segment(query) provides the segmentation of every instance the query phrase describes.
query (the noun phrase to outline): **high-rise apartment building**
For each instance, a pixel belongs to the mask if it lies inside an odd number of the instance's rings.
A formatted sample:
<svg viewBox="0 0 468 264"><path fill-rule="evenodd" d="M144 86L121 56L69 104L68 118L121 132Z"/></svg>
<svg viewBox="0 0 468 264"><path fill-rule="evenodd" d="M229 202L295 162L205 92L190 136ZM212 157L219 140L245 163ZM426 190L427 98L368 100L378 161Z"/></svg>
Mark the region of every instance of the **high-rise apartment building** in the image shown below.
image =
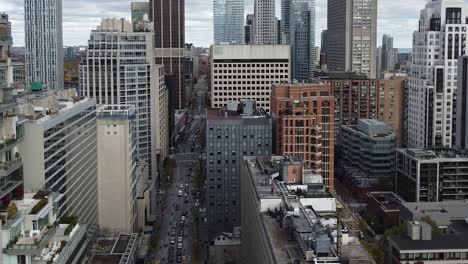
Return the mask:
<svg viewBox="0 0 468 264"><path fill-rule="evenodd" d="M213 12L214 34L214 44L221 44L225 43L238 44L243 44L245 40L244 37L244 0L214 0L213 5Z"/></svg>
<svg viewBox="0 0 468 264"><path fill-rule="evenodd" d="M456 129L456 95L458 75L457 73L458 57L466 53L466 40L468 32L466 5L463 0L439 0L427 2L425 7L421 12L418 30L413 33L413 49L408 98L408 146L412 148L425 148L452 147L454 143L454 136Z"/></svg>
<svg viewBox="0 0 468 264"><path fill-rule="evenodd" d="M272 45L277 44L277 37L276 33L277 21L275 13L275 0L255 0L254 9L254 13L255 18L254 23L254 44L265 45Z"/></svg>
<svg viewBox="0 0 468 264"><path fill-rule="evenodd" d="M283 31L281 34L284 38L284 44L291 45L292 55L292 75L294 80L301 81L307 80L312 78L315 66L316 55L314 51L315 45L315 0L282 0L282 7L286 10L282 10L282 23L287 24L281 27Z"/></svg>
<svg viewBox="0 0 468 264"><path fill-rule="evenodd" d="M246 16L245 33L245 43L246 45L250 45L253 44L253 36L254 18L254 14L249 14Z"/></svg>
<svg viewBox="0 0 468 264"><path fill-rule="evenodd" d="M8 14L4 13L0 13L0 60L6 59L10 54L10 50L13 44L11 32L11 22L9 21Z"/></svg>
<svg viewBox="0 0 468 264"><path fill-rule="evenodd" d="M154 24L155 52L156 64L163 64L164 68L165 74L172 77L174 81L168 86L170 96L169 100L170 110L170 116L174 115L176 109L182 109L186 107L185 94L185 76L183 62L184 64L185 32L185 0L150 0L150 19Z"/></svg>
<svg viewBox="0 0 468 264"><path fill-rule="evenodd" d="M137 167L137 157L136 108L132 105L105 105L98 108L96 124L97 132L98 183L99 189L98 195L99 227L105 232L115 234L121 232L131 233L136 231L137 227L137 191L138 183L143 177ZM146 164L144 162L139 165Z"/></svg>
<svg viewBox="0 0 468 264"><path fill-rule="evenodd" d="M378 90L379 104L379 108L378 119L384 122L393 129L394 132L397 136L397 141L396 145L399 149L406 146L405 117L407 109L406 104L408 79L410 78L404 74L392 74L387 76L383 79L379 80Z"/></svg>
<svg viewBox="0 0 468 264"><path fill-rule="evenodd" d="M94 98L98 104L114 105L119 104L127 104L134 105L137 110L137 131L138 139L137 150L139 159L148 163L153 177L157 175L157 168L168 155L169 143L169 127L168 92L164 82L163 66L155 64L153 39L155 34L151 32L133 32L132 24L124 19L104 19L96 30L92 31L88 45L86 56L81 63L80 78L81 94L87 97Z"/></svg>
<svg viewBox="0 0 468 264"><path fill-rule="evenodd" d="M18 145L22 156L24 177L24 192L35 193L41 190L45 190L58 194L54 199L58 219L65 216L76 216L80 222L92 225L97 224L98 218L98 201L96 127L96 104L93 99L78 97L71 92L57 90L53 93L35 93L23 97L20 101L19 110L26 119L24 126L24 140Z"/></svg>
<svg viewBox="0 0 468 264"><path fill-rule="evenodd" d="M26 79L28 88L31 83L37 82L41 83L50 89L63 89L64 81L64 76L63 63L64 57L63 53L62 18L62 0L24 0L25 14L25 43Z"/></svg>
<svg viewBox="0 0 468 264"><path fill-rule="evenodd" d="M232 231L234 227L240 226L240 174L242 158L247 155L272 155L272 120L265 110L257 107L254 101L247 100L242 102L233 101L228 103L223 109L213 109L207 111L206 138L206 153L207 189L206 193L208 221L208 229L210 238L216 237L219 233Z"/></svg>
<svg viewBox="0 0 468 264"><path fill-rule="evenodd" d="M325 186L330 190L334 190L334 165L335 127L334 129L335 99L329 84L279 84L272 87L271 104L271 112L275 122L274 135L275 139L274 150L277 155L292 156L302 158L311 170L322 175Z"/></svg>
<svg viewBox="0 0 468 264"><path fill-rule="evenodd" d="M290 78L290 68L291 58L290 47L286 45L216 45L212 47L211 88L211 108L222 108L229 101L239 101L249 99L256 101L258 106L263 108L268 112L270 109L270 93L272 84L289 82Z"/></svg>
<svg viewBox="0 0 468 264"><path fill-rule="evenodd" d="M328 0L328 9L327 31L328 35L327 54L328 69L331 71L365 73L369 78L376 78L376 71L377 67L376 60L377 30L377 0L350 0L346 1L340 0Z"/></svg>

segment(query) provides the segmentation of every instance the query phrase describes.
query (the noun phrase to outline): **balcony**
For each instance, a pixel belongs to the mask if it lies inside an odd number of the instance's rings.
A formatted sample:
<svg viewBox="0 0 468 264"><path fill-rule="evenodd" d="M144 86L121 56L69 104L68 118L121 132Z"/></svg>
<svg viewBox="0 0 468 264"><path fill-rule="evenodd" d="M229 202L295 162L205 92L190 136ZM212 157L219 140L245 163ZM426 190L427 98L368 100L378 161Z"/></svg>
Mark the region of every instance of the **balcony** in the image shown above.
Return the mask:
<svg viewBox="0 0 468 264"><path fill-rule="evenodd" d="M0 151L9 150L15 146L20 142L22 141L23 137L19 137L21 138L9 138L5 139L1 142L0 143Z"/></svg>
<svg viewBox="0 0 468 264"><path fill-rule="evenodd" d="M8 246L4 251L7 255L39 255L42 249L47 246L52 237L55 235L56 227L52 226L50 227L45 227L40 233L35 236L31 237L21 237L14 243Z"/></svg>
<svg viewBox="0 0 468 264"><path fill-rule="evenodd" d="M5 162L0 162L0 177L4 177L9 175L13 172L20 168L22 165L22 160L21 158L17 158L17 159Z"/></svg>
<svg viewBox="0 0 468 264"><path fill-rule="evenodd" d="M0 199L9 194L13 191L23 183L22 181L7 181L6 183L1 186L0 187Z"/></svg>

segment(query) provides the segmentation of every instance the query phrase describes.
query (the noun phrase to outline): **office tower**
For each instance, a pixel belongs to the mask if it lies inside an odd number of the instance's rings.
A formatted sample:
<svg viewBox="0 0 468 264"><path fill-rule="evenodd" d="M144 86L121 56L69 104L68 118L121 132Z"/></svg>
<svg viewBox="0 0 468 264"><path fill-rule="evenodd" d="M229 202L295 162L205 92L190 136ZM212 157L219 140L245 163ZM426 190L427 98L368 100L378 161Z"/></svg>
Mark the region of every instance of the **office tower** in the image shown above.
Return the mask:
<svg viewBox="0 0 468 264"><path fill-rule="evenodd" d="M325 186L330 190L334 189L334 145L335 140L334 133L334 125L335 101L330 86L326 84L276 84L272 86L271 105L271 112L275 122L274 137L275 135L275 154L280 155L298 157L302 159L312 171L322 176Z"/></svg>
<svg viewBox="0 0 468 264"><path fill-rule="evenodd" d="M424 149L397 149L396 156L396 193L408 202L435 202L451 200L461 200L466 201L468 198L467 187L468 176L465 169L468 165L468 156L466 152L449 149L432 150Z"/></svg>
<svg viewBox="0 0 468 264"><path fill-rule="evenodd" d="M280 29L281 35L277 37L281 39L281 44L289 45L290 41L290 9L291 1L293 0L281 0L281 21L282 19L281 27L281 31Z"/></svg>
<svg viewBox="0 0 468 264"><path fill-rule="evenodd" d="M415 148L428 148L451 147L455 144L454 139L456 128L456 118L457 62L458 57L466 53L467 24L466 20L467 14L465 10L466 6L464 0L456 0L452 1L442 0L440 1L429 1L421 12L419 27L413 34L413 57L409 84L408 105L408 147Z"/></svg>
<svg viewBox="0 0 468 264"><path fill-rule="evenodd" d="M145 22L144 21L145 15L150 16L150 7L149 2L131 2L131 21L134 26L139 23Z"/></svg>
<svg viewBox="0 0 468 264"><path fill-rule="evenodd" d="M10 56L10 50L13 44L11 32L11 23L8 18L8 14L4 13L0 13L0 60L3 60Z"/></svg>
<svg viewBox="0 0 468 264"><path fill-rule="evenodd" d="M460 56L458 60L458 71L460 74L457 84L457 93L456 126L456 149L468 150L468 56Z"/></svg>
<svg viewBox="0 0 468 264"><path fill-rule="evenodd" d="M341 146L339 164L352 167L358 169L371 179L378 179L374 188L377 187L389 186L390 188L395 175L395 154L396 136L388 125L374 119L360 119L356 126L343 126L342 130L343 140ZM348 168L345 173L350 170Z"/></svg>
<svg viewBox="0 0 468 264"><path fill-rule="evenodd" d="M341 221L337 215L338 205L335 199L328 192L324 191L320 176L315 174L299 159L277 156L249 156L242 159L241 172L241 208L242 226L241 245L242 263L275 264L290 263L292 258L296 263L340 263L340 259L335 250L330 250L339 244L332 233L334 226L341 226ZM370 258L359 253L364 251L358 244L353 244L354 250L344 244L340 246L343 253L339 256L348 258L349 252L353 252L353 258L360 259L359 263L371 263L372 261L361 260Z"/></svg>
<svg viewBox="0 0 468 264"><path fill-rule="evenodd" d="M222 108L229 101L237 101L249 99L256 101L259 106L269 112L270 108L270 93L272 84L279 83L289 82L290 78L290 64L291 60L290 47L286 45L216 45L212 47L211 88L211 108Z"/></svg>
<svg viewBox="0 0 468 264"><path fill-rule="evenodd" d="M394 69L397 62L397 58L398 50L393 47L393 39L390 35L384 34L382 40L382 48L381 53L382 51L381 71L384 72L395 70Z"/></svg>
<svg viewBox="0 0 468 264"><path fill-rule="evenodd" d="M377 34L377 0L351 0L347 1L337 0L328 0L328 18L327 23L328 45L327 49L328 55L328 69L331 71L363 73L367 75L371 78L376 78L376 72L377 66L375 58L376 56Z"/></svg>
<svg viewBox="0 0 468 264"><path fill-rule="evenodd" d="M62 21L62 0L24 0L25 12L25 46L26 74L27 88L33 83L38 81L50 89L62 89L64 84L63 58Z"/></svg>
<svg viewBox="0 0 468 264"><path fill-rule="evenodd" d="M253 44L253 36L254 18L254 14L249 14L246 16L245 35L245 43L246 45L250 45Z"/></svg>
<svg viewBox="0 0 468 264"><path fill-rule="evenodd" d="M58 219L67 216L73 216L78 218L79 222L92 225L97 224L98 216L98 204L96 129L96 104L93 99L77 97L74 93L60 90L54 93L47 93L35 92L25 97L20 101L19 110L26 119L24 126L24 139L19 146L23 161L24 183L25 193L35 193L41 190L45 190L58 194L54 199Z"/></svg>
<svg viewBox="0 0 468 264"><path fill-rule="evenodd" d="M185 36L185 0L150 0L150 19L154 24L155 52L156 64L164 64L165 75L172 76L175 81L170 83L168 87L171 91L169 100L170 110L170 116L174 115L174 110L178 109L182 109L186 107L185 96L185 78L183 62L184 60Z"/></svg>
<svg viewBox="0 0 468 264"><path fill-rule="evenodd" d="M137 151L139 159L148 163L152 177L156 177L158 167L168 155L169 143L169 133L168 92L164 81L163 66L155 64L153 39L155 34L151 32L133 32L132 24L124 19L104 19L98 27L91 32L87 53L80 66L80 84L82 96L94 98L99 105L129 104L134 105L137 109L137 130L138 140Z"/></svg>
<svg viewBox="0 0 468 264"><path fill-rule="evenodd" d="M136 168L147 164L144 162L137 164L137 157L136 108L132 105L104 105L97 109L97 118L96 122L97 132L98 184L99 188L98 197L99 225L100 229L107 233L117 234L121 232L131 233L136 231L137 227L137 192L133 190L138 189L138 184L144 176L139 174L142 170Z"/></svg>
<svg viewBox="0 0 468 264"><path fill-rule="evenodd" d="M406 146L405 117L407 109L406 104L408 80L409 76L402 74L393 74L383 79L379 80L379 110L378 119L386 123L394 132L397 136L397 141L396 145L399 149Z"/></svg>
<svg viewBox="0 0 468 264"><path fill-rule="evenodd" d="M233 44L244 44L244 0L214 0L213 5L214 40L214 44L232 43Z"/></svg>
<svg viewBox="0 0 468 264"><path fill-rule="evenodd" d="M276 44L279 45L281 45L282 44L280 36L281 36L281 30L282 26L281 25L282 21L280 19L276 18L276 32L277 40Z"/></svg>
<svg viewBox="0 0 468 264"><path fill-rule="evenodd" d="M272 120L265 110L257 107L254 101L247 100L241 102L231 101L222 109L212 109L207 111L206 136L206 155L207 189L206 193L208 226L209 237L213 238L223 232L231 232L234 227L240 226L240 173L242 157L248 155L272 155Z"/></svg>
<svg viewBox="0 0 468 264"><path fill-rule="evenodd" d="M326 30L322 30L321 35L321 54L327 54L327 49L328 35L328 31Z"/></svg>
<svg viewBox="0 0 468 264"><path fill-rule="evenodd" d="M283 33L285 44L291 45L292 55L292 67L293 79L299 81L304 81L312 78L315 67L316 54L314 50L315 44L315 0L283 0L282 5L287 10L282 10L282 21L289 26L287 29L283 26ZM288 18L289 20L285 22Z"/></svg>
<svg viewBox="0 0 468 264"><path fill-rule="evenodd" d="M255 0L254 9L254 14L255 18L254 25L254 44L265 45L273 45L277 43L276 29L277 23L276 24L275 7L275 0Z"/></svg>

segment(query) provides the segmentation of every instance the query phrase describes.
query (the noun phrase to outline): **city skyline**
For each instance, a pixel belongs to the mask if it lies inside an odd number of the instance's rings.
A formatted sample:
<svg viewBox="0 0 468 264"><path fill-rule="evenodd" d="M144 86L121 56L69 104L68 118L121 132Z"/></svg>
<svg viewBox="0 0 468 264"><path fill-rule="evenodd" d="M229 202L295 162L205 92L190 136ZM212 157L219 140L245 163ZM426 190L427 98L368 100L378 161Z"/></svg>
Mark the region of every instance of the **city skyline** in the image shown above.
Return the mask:
<svg viewBox="0 0 468 264"><path fill-rule="evenodd" d="M64 46L71 46L86 45L91 29L103 18L113 17L130 19L130 0L109 0L96 2L87 0L77 2L69 0L63 0ZM394 48L410 48L413 31L417 29L420 9L424 8L424 2L419 0L396 0L394 1L380 1L378 7L378 43L380 47L383 34L391 34L394 38ZM197 0L186 0L186 43L193 43L197 46L208 46L212 44L213 34L213 17L212 8L206 8L206 5L199 4ZM24 46L24 13L23 0L8 0L2 7L1 11L9 14L12 25L14 47ZM316 44L319 44L321 39L320 32L326 28L327 0L317 0L317 9ZM253 13L254 0L245 0L245 14ZM281 18L281 5L280 0L276 0L276 17ZM399 12L391 12L391 10L399 10Z"/></svg>

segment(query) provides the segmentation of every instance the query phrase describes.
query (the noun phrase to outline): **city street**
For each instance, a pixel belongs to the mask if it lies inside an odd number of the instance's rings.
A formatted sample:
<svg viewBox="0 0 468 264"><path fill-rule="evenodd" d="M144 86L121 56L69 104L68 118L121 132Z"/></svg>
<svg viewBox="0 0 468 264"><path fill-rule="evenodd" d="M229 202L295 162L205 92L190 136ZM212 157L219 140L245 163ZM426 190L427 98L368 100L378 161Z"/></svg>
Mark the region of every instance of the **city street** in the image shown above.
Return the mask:
<svg viewBox="0 0 468 264"><path fill-rule="evenodd" d="M155 262L159 264L172 263L199 263L192 258L201 258L194 255L193 248L199 252L199 244L196 237L197 231L196 219L199 214L200 203L202 203L202 193L204 182L200 182L203 177L203 172L200 163L203 151L201 134L205 125L205 96L208 89L206 76L202 76L199 81L195 86L193 93L191 107L188 112L188 119L186 127L175 147L171 158L174 160L173 176L163 180L166 184L164 198L162 201L162 217L161 221L157 256Z"/></svg>

